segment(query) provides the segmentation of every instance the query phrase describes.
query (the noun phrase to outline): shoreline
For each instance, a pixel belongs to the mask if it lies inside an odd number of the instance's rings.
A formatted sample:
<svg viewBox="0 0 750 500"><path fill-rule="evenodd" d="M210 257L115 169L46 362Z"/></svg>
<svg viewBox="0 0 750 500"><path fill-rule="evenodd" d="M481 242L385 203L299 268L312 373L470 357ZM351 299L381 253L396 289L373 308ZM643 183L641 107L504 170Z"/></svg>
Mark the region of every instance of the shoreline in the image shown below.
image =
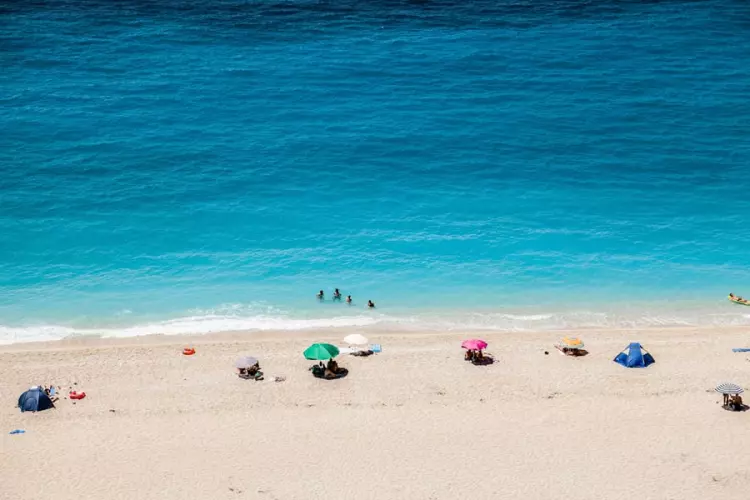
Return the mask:
<svg viewBox="0 0 750 500"><path fill-rule="evenodd" d="M488 332L551 332L612 330L692 328L721 328L750 327L750 308L733 304L709 302L699 304L666 302L662 304L621 303L605 309L592 305L587 308L552 308L533 306L494 308L454 308L450 309L388 308L371 311L326 309L297 311L295 316L280 311L277 315L231 313L175 317L162 319L133 317L130 323L106 326L41 324L13 327L0 324L0 346L31 342L64 341L80 338L127 338L148 336L213 335L240 332L259 334L263 333L331 330L348 331L355 330L375 335L443 331L458 332L465 331L479 336Z"/></svg>
<svg viewBox="0 0 750 500"><path fill-rule="evenodd" d="M124 337L77 336L54 340L20 342L0 345L0 354L7 352L20 352L86 349L103 349L115 347L205 345L220 343L243 343L296 340L324 341L340 345L344 336L351 332L364 329L338 327L333 329L271 330L243 330L194 334L148 334ZM519 337L526 341L535 338L559 338L572 334L593 339L602 335L622 334L623 338L656 336L680 332L690 335L713 334L721 333L723 335L750 333L750 326L664 326L647 328L571 328L555 330L535 330L525 331L487 330L445 331L441 332L415 331L374 330L366 331L367 336L380 339L408 339L469 338L480 337L489 339Z"/></svg>

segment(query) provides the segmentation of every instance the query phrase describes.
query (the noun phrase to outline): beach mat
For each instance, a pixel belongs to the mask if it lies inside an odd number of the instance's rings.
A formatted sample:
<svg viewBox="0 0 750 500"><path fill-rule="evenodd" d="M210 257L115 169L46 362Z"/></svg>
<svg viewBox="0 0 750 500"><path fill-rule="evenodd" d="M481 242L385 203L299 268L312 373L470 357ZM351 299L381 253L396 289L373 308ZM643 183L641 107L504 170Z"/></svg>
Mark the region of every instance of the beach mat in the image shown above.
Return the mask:
<svg viewBox="0 0 750 500"><path fill-rule="evenodd" d="M732 351L735 352L750 352L750 348L733 348Z"/></svg>

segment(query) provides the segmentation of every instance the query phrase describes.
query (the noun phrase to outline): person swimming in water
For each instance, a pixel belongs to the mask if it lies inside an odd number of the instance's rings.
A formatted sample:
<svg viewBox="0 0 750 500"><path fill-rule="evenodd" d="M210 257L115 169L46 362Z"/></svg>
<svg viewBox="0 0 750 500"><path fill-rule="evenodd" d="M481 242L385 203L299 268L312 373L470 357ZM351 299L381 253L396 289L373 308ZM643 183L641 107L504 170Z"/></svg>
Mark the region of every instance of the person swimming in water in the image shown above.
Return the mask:
<svg viewBox="0 0 750 500"><path fill-rule="evenodd" d="M375 308L375 304L372 300L368 300L368 305L367 303L368 308Z"/></svg>
<svg viewBox="0 0 750 500"><path fill-rule="evenodd" d="M352 299L351 295L348 295L346 299L346 303L351 305L352 303Z"/></svg>
<svg viewBox="0 0 750 500"><path fill-rule="evenodd" d="M322 290L320 290L316 296L318 299L319 300L323 301L324 299L324 291Z"/></svg>
<svg viewBox="0 0 750 500"><path fill-rule="evenodd" d="M338 288L336 288L333 295L333 299L336 300L340 300L342 295L341 294Z"/></svg>

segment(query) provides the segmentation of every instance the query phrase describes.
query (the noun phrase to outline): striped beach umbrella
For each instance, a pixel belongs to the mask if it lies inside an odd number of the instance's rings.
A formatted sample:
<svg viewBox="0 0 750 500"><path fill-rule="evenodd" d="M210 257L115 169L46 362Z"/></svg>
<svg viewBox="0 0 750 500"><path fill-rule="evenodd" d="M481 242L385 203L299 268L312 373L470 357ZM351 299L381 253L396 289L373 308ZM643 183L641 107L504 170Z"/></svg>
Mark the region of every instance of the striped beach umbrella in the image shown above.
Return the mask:
<svg viewBox="0 0 750 500"><path fill-rule="evenodd" d="M744 389L737 385L732 383L722 383L715 387L715 391L722 394L729 395L740 394L744 392Z"/></svg>

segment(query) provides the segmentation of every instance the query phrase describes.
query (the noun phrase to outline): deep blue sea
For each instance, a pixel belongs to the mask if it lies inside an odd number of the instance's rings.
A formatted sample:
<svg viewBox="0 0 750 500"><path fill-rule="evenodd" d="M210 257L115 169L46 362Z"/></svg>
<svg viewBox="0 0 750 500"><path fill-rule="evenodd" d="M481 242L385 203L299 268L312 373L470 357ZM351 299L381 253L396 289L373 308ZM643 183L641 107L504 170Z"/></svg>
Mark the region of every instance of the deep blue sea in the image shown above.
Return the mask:
<svg viewBox="0 0 750 500"><path fill-rule="evenodd" d="M666 1L525 0L433 1L253 0L72 1L0 1L0 343L94 334L105 336L297 328L453 330L539 330L572 328L750 324L750 309L728 303L726 293L750 294L750 2L744 0ZM319 288L330 294L335 286L354 297L354 305L314 299Z"/></svg>

